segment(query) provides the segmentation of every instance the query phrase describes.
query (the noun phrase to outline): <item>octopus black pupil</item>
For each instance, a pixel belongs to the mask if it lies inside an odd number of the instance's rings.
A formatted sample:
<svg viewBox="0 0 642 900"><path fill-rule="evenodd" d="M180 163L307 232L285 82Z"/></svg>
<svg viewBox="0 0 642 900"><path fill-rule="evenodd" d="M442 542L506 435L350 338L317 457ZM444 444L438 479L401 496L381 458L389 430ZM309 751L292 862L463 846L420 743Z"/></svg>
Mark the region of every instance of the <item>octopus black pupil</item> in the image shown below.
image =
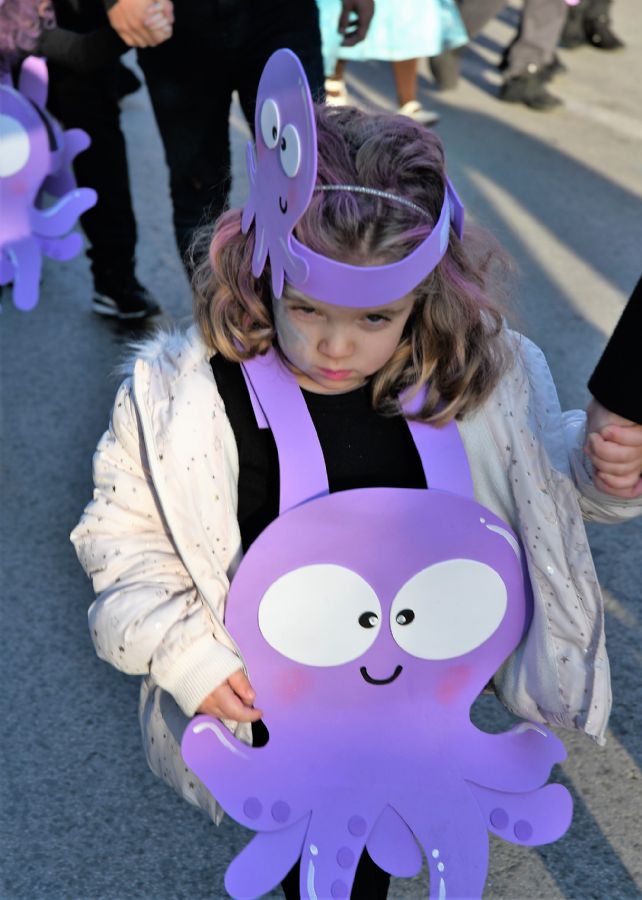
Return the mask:
<svg viewBox="0 0 642 900"><path fill-rule="evenodd" d="M272 135L273 139L276 139L277 137L277 131L276 127L273 127L272 130Z"/></svg>
<svg viewBox="0 0 642 900"><path fill-rule="evenodd" d="M281 142L281 148L284 152L286 148L286 140L283 138Z"/></svg>
<svg viewBox="0 0 642 900"><path fill-rule="evenodd" d="M405 625L409 624L414 620L415 616L414 612L409 609L401 611L396 618L397 623L401 625Z"/></svg>
<svg viewBox="0 0 642 900"><path fill-rule="evenodd" d="M359 623L362 627L367 628L371 628L375 627L377 620L377 615L371 612L364 612L359 618Z"/></svg>

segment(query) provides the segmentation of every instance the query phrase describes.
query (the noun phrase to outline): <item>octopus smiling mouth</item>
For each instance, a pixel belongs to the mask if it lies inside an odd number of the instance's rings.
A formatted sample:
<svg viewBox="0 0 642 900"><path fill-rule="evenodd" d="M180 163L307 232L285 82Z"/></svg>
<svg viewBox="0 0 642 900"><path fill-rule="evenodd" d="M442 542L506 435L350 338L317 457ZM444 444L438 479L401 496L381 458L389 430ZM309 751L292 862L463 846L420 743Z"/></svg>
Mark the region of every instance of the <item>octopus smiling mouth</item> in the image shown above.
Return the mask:
<svg viewBox="0 0 642 900"><path fill-rule="evenodd" d="M287 199L286 200L282 200L281 196L279 194L279 208L284 215L287 211L288 206Z"/></svg>
<svg viewBox="0 0 642 900"><path fill-rule="evenodd" d="M402 670L402 665L397 665L392 675L387 678L381 679L376 679L370 676L365 666L361 666L360 671L362 676L368 683L376 685L384 685L393 682L400 674Z"/></svg>

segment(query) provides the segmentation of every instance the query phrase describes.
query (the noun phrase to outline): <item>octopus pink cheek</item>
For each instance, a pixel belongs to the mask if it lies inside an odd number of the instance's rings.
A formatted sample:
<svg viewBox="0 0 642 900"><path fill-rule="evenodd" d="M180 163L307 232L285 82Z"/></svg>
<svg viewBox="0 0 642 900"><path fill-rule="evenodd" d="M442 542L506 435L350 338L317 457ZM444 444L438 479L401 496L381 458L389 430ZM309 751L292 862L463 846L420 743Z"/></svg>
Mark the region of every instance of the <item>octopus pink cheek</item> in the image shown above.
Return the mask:
<svg viewBox="0 0 642 900"><path fill-rule="evenodd" d="M304 670L299 668L297 671L290 671L281 675L276 686L276 692L279 699L283 704L290 705L294 703L303 695L313 687L313 677Z"/></svg>
<svg viewBox="0 0 642 900"><path fill-rule="evenodd" d="M465 665L460 665L451 669L436 689L435 699L442 704L448 704L455 700L459 694L469 683L471 672L470 667Z"/></svg>

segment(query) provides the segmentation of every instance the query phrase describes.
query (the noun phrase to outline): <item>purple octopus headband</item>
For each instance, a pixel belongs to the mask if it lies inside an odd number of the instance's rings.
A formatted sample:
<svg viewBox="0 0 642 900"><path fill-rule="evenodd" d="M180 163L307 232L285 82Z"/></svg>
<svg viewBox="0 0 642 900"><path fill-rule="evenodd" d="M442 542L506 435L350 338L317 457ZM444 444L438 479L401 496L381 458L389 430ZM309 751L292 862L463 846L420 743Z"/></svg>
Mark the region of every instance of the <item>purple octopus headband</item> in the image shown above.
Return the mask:
<svg viewBox="0 0 642 900"><path fill-rule="evenodd" d="M447 250L451 223L460 238L463 233L464 208L448 178L442 208L437 222L429 236L407 256L395 263L378 266L353 266L316 253L299 242L291 232L306 210L315 190L336 190L372 194L412 208L424 216L429 214L410 201L387 192L356 185L316 185L317 165L317 139L313 105L305 73L297 56L288 49L280 49L271 56L264 69L258 86L255 118L256 156L252 142L248 142L246 156L250 193L242 215L242 229L245 234L255 220L255 245L252 264L253 276L260 277L269 255L274 297L281 298L285 278L295 288L311 298L337 305L361 308L383 306L408 294L437 266Z"/></svg>

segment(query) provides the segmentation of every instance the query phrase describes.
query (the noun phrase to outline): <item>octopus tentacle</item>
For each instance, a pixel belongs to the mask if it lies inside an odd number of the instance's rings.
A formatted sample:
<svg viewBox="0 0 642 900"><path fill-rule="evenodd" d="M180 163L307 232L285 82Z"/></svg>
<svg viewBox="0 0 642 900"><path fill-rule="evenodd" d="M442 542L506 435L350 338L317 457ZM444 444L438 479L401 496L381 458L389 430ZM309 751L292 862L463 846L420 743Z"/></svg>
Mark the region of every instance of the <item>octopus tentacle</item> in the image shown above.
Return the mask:
<svg viewBox="0 0 642 900"><path fill-rule="evenodd" d="M43 110L46 106L48 95L48 73L46 61L42 58L37 56L28 56L22 63L18 79L18 91Z"/></svg>
<svg viewBox="0 0 642 900"><path fill-rule="evenodd" d="M255 243L252 261L252 272L254 276L258 278L263 271L268 253L267 233L264 227L257 221L255 229Z"/></svg>
<svg viewBox="0 0 642 900"><path fill-rule="evenodd" d="M394 809L387 804L383 810L365 844L369 854L375 863L385 871L397 877L412 877L420 871L422 864L422 855L410 829L404 821Z"/></svg>
<svg viewBox="0 0 642 900"><path fill-rule="evenodd" d="M428 795L420 791L414 796L409 795L394 803L394 807L408 825L423 848L427 858L430 872L430 900L453 900L460 897L469 900L481 899L488 867L488 836L485 822L478 805L464 783L433 785ZM425 804L427 795L432 797L430 805Z"/></svg>
<svg viewBox="0 0 642 900"><path fill-rule="evenodd" d="M366 804L356 800L354 796L345 796L327 797L323 806L317 805L313 811L305 838L301 857L300 892L302 900L331 900L350 897L357 867L365 846L366 841L376 819L379 803Z"/></svg>
<svg viewBox="0 0 642 900"><path fill-rule="evenodd" d="M58 261L65 261L73 258L82 250L82 236L77 232L73 232L60 238L42 238L40 241L42 254Z"/></svg>
<svg viewBox="0 0 642 900"><path fill-rule="evenodd" d="M60 152L60 160L56 172L46 178L42 187L42 192L60 198L77 187L72 167L73 161L77 155L87 149L90 144L89 135L80 129L70 129L62 133L63 148Z"/></svg>
<svg viewBox="0 0 642 900"><path fill-rule="evenodd" d="M261 832L254 837L229 865L225 875L225 886L230 896L238 900L247 900L262 896L282 881L300 856L310 816L308 816L276 832Z"/></svg>
<svg viewBox="0 0 642 900"><path fill-rule="evenodd" d="M13 300L16 307L21 310L26 311L31 310L37 303L42 261L40 248L36 237L28 237L4 247L13 268L14 281L13 286Z"/></svg>
<svg viewBox="0 0 642 900"><path fill-rule="evenodd" d="M98 196L93 189L82 188L73 191L62 198L53 206L43 211L33 208L30 213L33 232L37 235L44 237L55 237L60 236L74 227L79 216L88 209L95 205Z"/></svg>
<svg viewBox="0 0 642 900"><path fill-rule="evenodd" d="M505 793L471 784L470 788L485 816L488 829L501 838L512 843L533 846L553 842L562 836L569 827L572 816L572 799L567 789L562 784L551 784L532 792L514 793Z"/></svg>
<svg viewBox="0 0 642 900"><path fill-rule="evenodd" d="M255 193L257 189L257 168L254 148L252 142L248 141L246 148L246 167L249 184L249 196L243 209L241 222L242 232L247 233L256 214L256 208Z"/></svg>
<svg viewBox="0 0 642 900"><path fill-rule="evenodd" d="M277 831L298 820L309 812L310 804L306 802L300 783L288 772L289 781L287 787L274 777L274 753L270 744L259 748L250 747L237 740L218 719L208 716L197 716L189 724L183 736L181 750L186 764L201 780L227 813L244 826L255 831Z"/></svg>
<svg viewBox="0 0 642 900"><path fill-rule="evenodd" d="M274 254L271 250L270 254L270 258L272 277L272 286L274 295L276 298L280 298L282 294L284 282L284 275L283 260L280 254Z"/></svg>
<svg viewBox="0 0 642 900"><path fill-rule="evenodd" d="M566 751L561 740L546 727L525 722L506 732L494 734L485 733L475 728L457 750L458 761L465 779L489 788L506 791L529 791L541 787L548 779L552 766L566 758Z"/></svg>

